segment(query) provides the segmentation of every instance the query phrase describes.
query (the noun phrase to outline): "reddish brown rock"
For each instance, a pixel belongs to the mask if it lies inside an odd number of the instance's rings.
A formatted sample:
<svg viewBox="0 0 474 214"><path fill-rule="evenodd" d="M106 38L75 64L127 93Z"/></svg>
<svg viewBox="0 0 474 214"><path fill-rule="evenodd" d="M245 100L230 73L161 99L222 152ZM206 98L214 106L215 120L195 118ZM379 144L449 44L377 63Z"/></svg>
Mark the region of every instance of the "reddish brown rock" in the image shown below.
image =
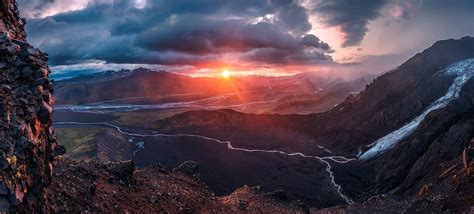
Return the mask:
<svg viewBox="0 0 474 214"><path fill-rule="evenodd" d="M0 185L0 211L10 211L33 212L41 210L43 205L43 190L51 181L52 164L54 159L53 152L61 147L57 144L54 132L51 128L51 115L53 102L52 95L52 85L48 78L49 70L47 62L48 56L27 43L24 28L25 21L20 18L15 0L3 0L0 6L0 118L1 122L0 129L0 155L0 171L2 175Z"/></svg>
<svg viewBox="0 0 474 214"><path fill-rule="evenodd" d="M44 213L68 213L72 212L109 213L303 213L306 209L298 204L269 197L259 187L243 187L238 189L233 193L227 196L218 197L194 176L178 170L172 170L159 165L133 170L133 163L129 161L123 162L102 162L98 161L78 162L63 158L60 158L53 174L52 185L47 189ZM128 183L115 182L118 180L128 179ZM188 162L183 165L195 165Z"/></svg>
<svg viewBox="0 0 474 214"><path fill-rule="evenodd" d="M26 34L24 28L25 23L24 19L20 18L18 8L15 0L2 0L2 4L0 6L0 33L6 33L11 39L15 39L23 41L26 41Z"/></svg>

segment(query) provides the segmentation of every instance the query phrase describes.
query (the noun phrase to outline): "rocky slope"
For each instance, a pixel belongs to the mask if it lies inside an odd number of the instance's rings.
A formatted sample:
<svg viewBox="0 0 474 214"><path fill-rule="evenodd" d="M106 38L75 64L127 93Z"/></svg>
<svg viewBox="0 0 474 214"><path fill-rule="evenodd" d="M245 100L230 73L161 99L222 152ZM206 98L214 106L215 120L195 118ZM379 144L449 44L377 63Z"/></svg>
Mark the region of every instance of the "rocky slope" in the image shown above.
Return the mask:
<svg viewBox="0 0 474 214"><path fill-rule="evenodd" d="M48 78L50 72L47 64L48 56L27 43L24 28L24 20L20 18L15 1L5 0L0 6L0 115L1 119L0 134L1 143L0 150L0 169L2 177L0 184L0 211L4 212L10 210L34 211L40 208L43 195L43 190L51 181L52 166L55 151L61 150L56 141L53 129L51 127L51 119L52 107L54 100L51 95L52 85Z"/></svg>
<svg viewBox="0 0 474 214"><path fill-rule="evenodd" d="M346 176L347 189L352 190L351 186L357 186L355 181L350 179L354 177L363 178L364 185L371 184L364 188L366 191L357 190L353 193L356 198L367 194L374 195L385 193L391 193L403 196L411 196L422 190L427 185L435 185L439 182L436 178L440 177L447 168L442 166L447 164L451 167L460 160L463 152L474 140L474 79L470 79L466 84L458 99L450 103L444 108L429 113L414 132L414 133L401 141L392 148L382 155L344 167L340 171L351 172L352 176ZM471 175L467 174L467 179L471 180ZM356 171L364 172L364 174L360 173L356 173ZM470 163L469 158L466 163Z"/></svg>
<svg viewBox="0 0 474 214"><path fill-rule="evenodd" d="M94 161L90 162L77 162L66 159L60 159L51 185L47 192L47 205L44 212L66 213L79 211L84 212L114 212L137 213L297 213L308 209L304 206L287 201L283 192L277 192L268 194L261 191L260 187L243 187L238 189L230 195L222 197L217 197L200 182L198 177L199 169L195 162L185 162L173 170L157 165L135 170L132 161L103 163Z"/></svg>
<svg viewBox="0 0 474 214"><path fill-rule="evenodd" d="M474 193L471 191L474 186L474 179L472 173L474 169L474 152L470 148L468 151L469 155L465 167L462 157L455 155L451 160L438 162L423 179L422 177L419 183L411 188L411 192L402 194L398 193L390 193L377 195L368 199L363 200L355 204L329 208L318 211L321 212L373 213L469 213L473 213Z"/></svg>

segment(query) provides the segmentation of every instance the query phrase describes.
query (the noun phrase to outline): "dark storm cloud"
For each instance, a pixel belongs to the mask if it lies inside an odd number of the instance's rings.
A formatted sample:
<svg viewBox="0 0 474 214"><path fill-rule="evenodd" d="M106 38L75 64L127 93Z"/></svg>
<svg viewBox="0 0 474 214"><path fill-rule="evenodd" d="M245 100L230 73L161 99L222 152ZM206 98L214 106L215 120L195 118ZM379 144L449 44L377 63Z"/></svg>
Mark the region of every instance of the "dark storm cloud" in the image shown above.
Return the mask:
<svg viewBox="0 0 474 214"><path fill-rule="evenodd" d="M272 24L261 22L253 24L249 24L242 20L211 20L201 19L197 17L189 17L172 24L167 24L138 34L136 44L146 49L158 51L163 50L176 51L188 53L205 54L232 52L244 52L259 48L292 49L297 49L304 48L298 43L299 38L286 33L286 29Z"/></svg>
<svg viewBox="0 0 474 214"><path fill-rule="evenodd" d="M368 26L369 22L380 16L379 10L388 3L388 0L360 0L356 1L338 0L323 0L317 4L314 11L322 17L325 25L332 27L339 27L346 35L345 39L343 43L343 47L359 45L368 30Z"/></svg>
<svg viewBox="0 0 474 214"><path fill-rule="evenodd" d="M326 43L322 41L317 37L315 35L309 34L307 35L305 35L302 39L302 43L304 46L313 47L324 50L329 52L333 52L332 51L330 47L329 44Z"/></svg>
<svg viewBox="0 0 474 214"><path fill-rule="evenodd" d="M262 49L257 49L245 55L243 58L248 61L255 62L265 62L273 64L292 64L296 63L309 64L320 64L332 60L330 56L324 54L324 53L317 51L305 51L296 49L292 50L279 49L269 48L260 48Z"/></svg>
<svg viewBox="0 0 474 214"><path fill-rule="evenodd" d="M28 20L27 29L30 41L49 53L52 65L72 64L87 60L102 60L113 63L142 63L172 65L193 65L221 59L220 54L229 54L233 57L253 62L268 63L319 63L332 60L324 53L329 53L331 49L328 44L321 41L314 35L306 35L311 28L308 12L298 1L284 0L225 1L219 0L204 0L194 1L182 0L166 1L162 0L150 1L142 8L135 6L136 1L115 0L110 2L102 1L89 1L86 7L80 10L62 13L50 17Z"/></svg>

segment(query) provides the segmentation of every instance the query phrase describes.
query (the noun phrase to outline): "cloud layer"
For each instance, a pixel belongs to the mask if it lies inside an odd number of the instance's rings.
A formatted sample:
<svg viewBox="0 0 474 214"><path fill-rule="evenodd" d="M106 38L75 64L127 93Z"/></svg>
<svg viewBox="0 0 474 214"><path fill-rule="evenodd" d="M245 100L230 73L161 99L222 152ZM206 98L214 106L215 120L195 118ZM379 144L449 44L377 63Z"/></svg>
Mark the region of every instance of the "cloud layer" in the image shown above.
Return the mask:
<svg viewBox="0 0 474 214"><path fill-rule="evenodd" d="M355 54L362 58L366 55L380 55L404 52L414 49L411 53L426 47L437 40L473 35L474 27L472 23L474 4L472 0L450 0L448 4L443 0L358 0L355 4L354 0L177 0L19 0L22 15L27 17L27 30L30 42L49 53L51 65L68 65L85 63L93 61L108 64L146 64L173 67L182 67L213 68L239 65L246 68L266 68L277 65L293 66L297 65L321 67L334 65L331 55L339 61Z"/></svg>
<svg viewBox="0 0 474 214"><path fill-rule="evenodd" d="M258 65L277 64L310 64L331 63L331 58L328 54L332 52L331 47L316 36L307 33L311 30L308 12L298 1L286 0L269 1L265 0L241 1L203 0L146 1L142 0L130 1L126 0L88 1L85 7L70 11L64 8L63 4L53 0L29 0L30 9L26 13L33 17L42 17L28 20L27 30L30 34L31 41L50 54L51 64L56 65L74 64L90 60L101 60L112 63L130 63L172 65L201 65L235 63L249 63ZM45 18L39 11L52 11L51 10L63 12Z"/></svg>

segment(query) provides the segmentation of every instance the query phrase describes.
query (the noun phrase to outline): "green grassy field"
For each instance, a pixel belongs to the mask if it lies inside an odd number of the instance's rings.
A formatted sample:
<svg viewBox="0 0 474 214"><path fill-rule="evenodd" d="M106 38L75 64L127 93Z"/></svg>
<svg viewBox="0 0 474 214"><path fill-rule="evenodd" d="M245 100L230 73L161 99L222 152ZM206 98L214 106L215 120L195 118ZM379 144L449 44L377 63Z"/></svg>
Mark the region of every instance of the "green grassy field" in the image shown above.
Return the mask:
<svg viewBox="0 0 474 214"><path fill-rule="evenodd" d="M91 159L96 157L97 151L95 145L91 142L95 136L106 129L94 128L56 128L55 130L57 134L58 140L61 145L65 146L67 151L65 155L73 159L80 160L86 160Z"/></svg>

